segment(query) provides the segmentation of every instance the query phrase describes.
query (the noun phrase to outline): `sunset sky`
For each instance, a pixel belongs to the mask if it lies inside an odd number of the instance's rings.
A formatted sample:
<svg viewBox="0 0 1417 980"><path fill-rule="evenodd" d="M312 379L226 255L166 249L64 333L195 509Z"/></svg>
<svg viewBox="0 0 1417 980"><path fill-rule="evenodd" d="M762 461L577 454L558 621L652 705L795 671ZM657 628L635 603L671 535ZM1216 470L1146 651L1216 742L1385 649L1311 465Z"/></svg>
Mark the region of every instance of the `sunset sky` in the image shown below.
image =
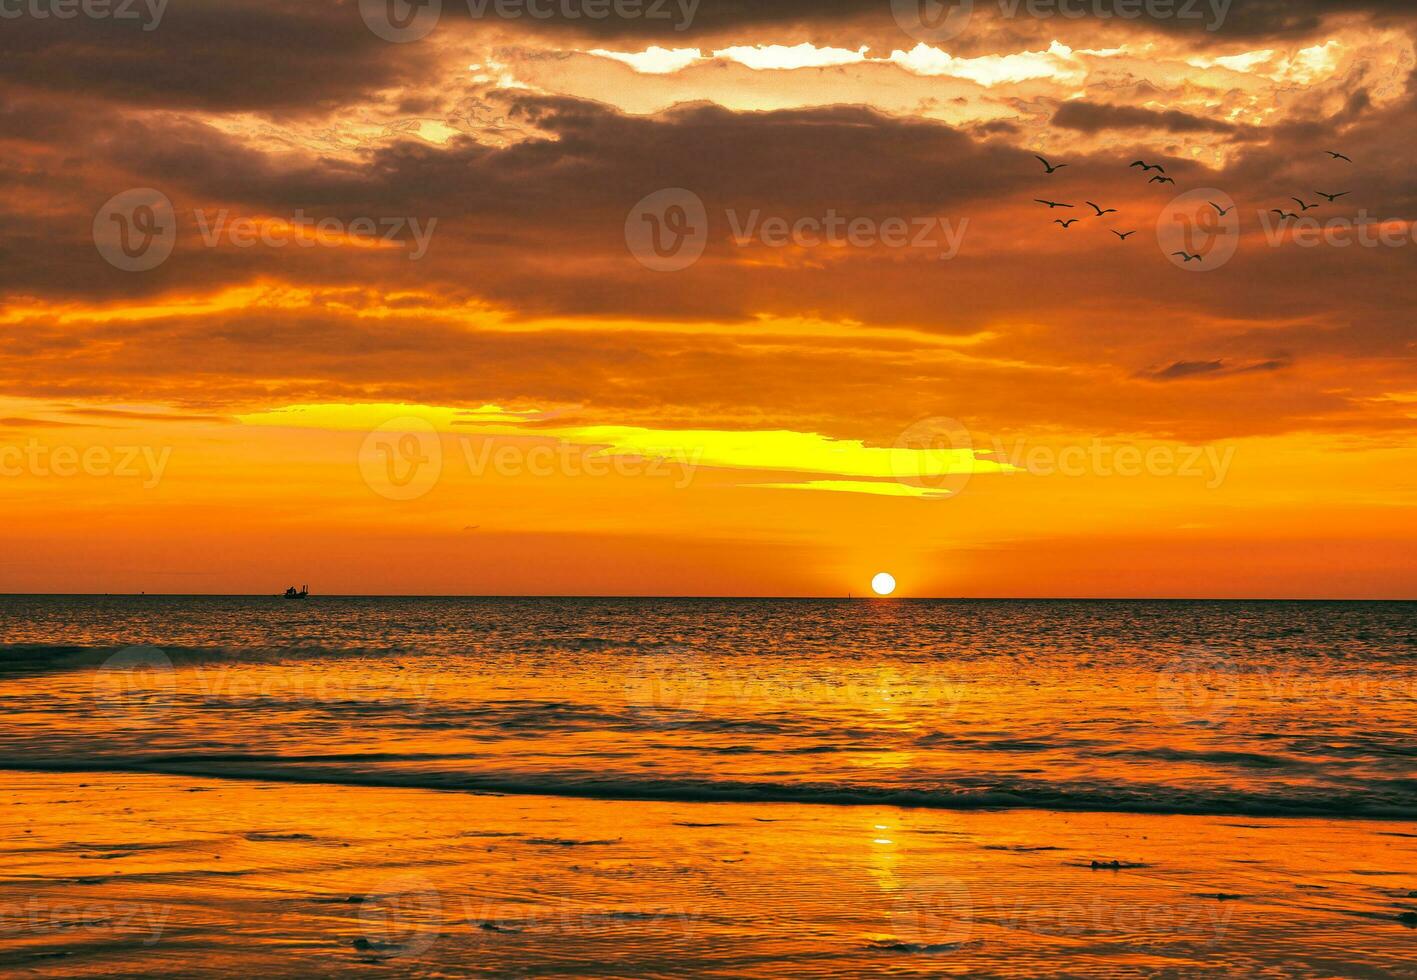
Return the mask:
<svg viewBox="0 0 1417 980"><path fill-rule="evenodd" d="M667 4L666 16L510 17L447 0L424 36L391 39L383 3L171 0L158 19L15 16L0 21L0 499L0 592L268 593L307 582L315 593L847 595L889 570L905 596L1412 597L1417 594L1417 387L1412 306L1417 265L1417 9L1407 0L1198 3L1195 17L1117 16L1108 0L1078 5L1085 17L1031 16L1028 3L979 2L957 35L926 40L888 0L785 0ZM1173 236L1173 211L1201 214L1222 195L1236 206L1215 241ZM854 240L777 239L770 230L837 216L863 230ZM1268 210L1308 206L1322 238L1307 242ZM646 252L646 235L687 229L688 254ZM161 250L125 270L122 243ZM1160 163L1173 186L1128 163Z"/></svg>

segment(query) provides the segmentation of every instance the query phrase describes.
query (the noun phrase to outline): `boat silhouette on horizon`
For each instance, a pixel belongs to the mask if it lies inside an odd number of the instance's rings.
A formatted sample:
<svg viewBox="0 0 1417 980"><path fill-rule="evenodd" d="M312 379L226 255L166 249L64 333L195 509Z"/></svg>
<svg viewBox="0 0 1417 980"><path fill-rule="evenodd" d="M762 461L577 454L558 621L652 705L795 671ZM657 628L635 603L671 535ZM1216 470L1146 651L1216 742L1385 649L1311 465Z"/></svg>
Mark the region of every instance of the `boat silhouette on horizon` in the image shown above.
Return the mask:
<svg viewBox="0 0 1417 980"><path fill-rule="evenodd" d="M282 595L287 599L303 599L307 598L309 594L308 585L302 587L298 592L294 586L288 587Z"/></svg>

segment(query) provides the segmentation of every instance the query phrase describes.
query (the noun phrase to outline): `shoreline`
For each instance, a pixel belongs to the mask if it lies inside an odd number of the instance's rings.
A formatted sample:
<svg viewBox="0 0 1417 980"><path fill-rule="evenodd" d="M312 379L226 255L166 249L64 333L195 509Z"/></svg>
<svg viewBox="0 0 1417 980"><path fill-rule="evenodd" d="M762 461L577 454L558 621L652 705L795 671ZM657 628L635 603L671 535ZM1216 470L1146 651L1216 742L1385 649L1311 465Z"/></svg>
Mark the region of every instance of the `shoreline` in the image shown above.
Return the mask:
<svg viewBox="0 0 1417 980"><path fill-rule="evenodd" d="M517 779L488 774L422 772L379 772L259 765L247 769L203 767L180 758L169 762L154 760L122 764L122 760L33 762L0 759L0 772L113 775L147 775L180 778L261 782L307 786L338 786L411 790L491 796L516 796L635 803L831 806L836 807L887 807L948 813L1001 812L1080 813L1095 814L1415 823L1417 814L1399 807L1358 812L1299 804L1235 805L1226 808L1138 802L1122 807L1113 802L1060 798L1025 800L1007 791L981 791L971 798L957 793L946 803L924 791L878 787L835 788L803 784L649 782L621 779L611 783L530 778ZM226 756L212 761L239 767L243 760Z"/></svg>
<svg viewBox="0 0 1417 980"><path fill-rule="evenodd" d="M1306 840L1324 840L1322 850L1295 844L1296 819L1030 811L942 811L879 806L611 801L164 775L20 772L10 779L13 823L0 902L6 944L0 967L41 967L47 975L215 975L236 970L281 978L377 967L383 975L611 975L800 976L802 969L845 975L934 976L957 973L1255 974L1281 961L1291 975L1401 976L1408 968L1413 931L1399 916L1417 908L1417 831L1402 822L1301 818Z"/></svg>

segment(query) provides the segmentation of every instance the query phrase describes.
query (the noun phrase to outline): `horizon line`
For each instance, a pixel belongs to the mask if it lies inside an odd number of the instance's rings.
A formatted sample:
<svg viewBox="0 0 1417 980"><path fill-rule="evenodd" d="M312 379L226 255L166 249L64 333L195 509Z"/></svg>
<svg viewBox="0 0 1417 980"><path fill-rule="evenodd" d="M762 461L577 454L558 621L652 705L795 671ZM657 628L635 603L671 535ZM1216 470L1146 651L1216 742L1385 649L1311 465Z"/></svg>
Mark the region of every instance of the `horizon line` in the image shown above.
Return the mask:
<svg viewBox="0 0 1417 980"><path fill-rule="evenodd" d="M484 593L310 593L305 599L484 599L495 600L528 599L684 600L781 601L854 601L892 602L907 601L996 602L1052 601L1057 602L1417 602L1417 597L1372 596L1368 597L1236 596L1048 596L1038 595L988 596L913 596L862 594L775 595L761 594L623 594L601 593L524 593L506 594ZM32 597L39 598L145 598L288 598L282 593L91 592L0 592L0 598Z"/></svg>

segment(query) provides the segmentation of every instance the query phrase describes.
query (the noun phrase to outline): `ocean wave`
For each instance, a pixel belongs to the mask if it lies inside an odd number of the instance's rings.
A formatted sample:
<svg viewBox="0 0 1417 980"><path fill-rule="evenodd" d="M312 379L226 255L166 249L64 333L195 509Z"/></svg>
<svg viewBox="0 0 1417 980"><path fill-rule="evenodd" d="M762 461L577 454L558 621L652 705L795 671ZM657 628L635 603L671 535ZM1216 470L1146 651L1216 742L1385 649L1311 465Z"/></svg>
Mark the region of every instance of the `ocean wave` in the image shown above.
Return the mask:
<svg viewBox="0 0 1417 980"><path fill-rule="evenodd" d="M1004 809L1275 817L1316 817L1394 820L1417 820L1417 783L1404 779L1369 787L1367 794L1328 791L1269 793L1209 789L1195 790L1153 785L1111 785L1009 784L929 789L852 784L795 783L664 777L603 777L578 773L504 773L356 767L312 764L319 756L303 756L293 764L287 757L227 753L97 757L84 759L0 758L0 770L64 773L140 773L208 778L562 797L609 800L699 803L768 803L850 806L885 806L958 811ZM357 761L346 753L324 760L344 763ZM378 762L390 758L383 755L361 761Z"/></svg>
<svg viewBox="0 0 1417 980"><path fill-rule="evenodd" d="M149 665L156 663L178 667L218 663L233 664L278 664L300 660L377 658L387 659L400 653L392 649L304 644L276 647L176 646L135 643L126 645L18 644L0 644L0 678L101 668L117 657L125 664L130 660L146 657Z"/></svg>

